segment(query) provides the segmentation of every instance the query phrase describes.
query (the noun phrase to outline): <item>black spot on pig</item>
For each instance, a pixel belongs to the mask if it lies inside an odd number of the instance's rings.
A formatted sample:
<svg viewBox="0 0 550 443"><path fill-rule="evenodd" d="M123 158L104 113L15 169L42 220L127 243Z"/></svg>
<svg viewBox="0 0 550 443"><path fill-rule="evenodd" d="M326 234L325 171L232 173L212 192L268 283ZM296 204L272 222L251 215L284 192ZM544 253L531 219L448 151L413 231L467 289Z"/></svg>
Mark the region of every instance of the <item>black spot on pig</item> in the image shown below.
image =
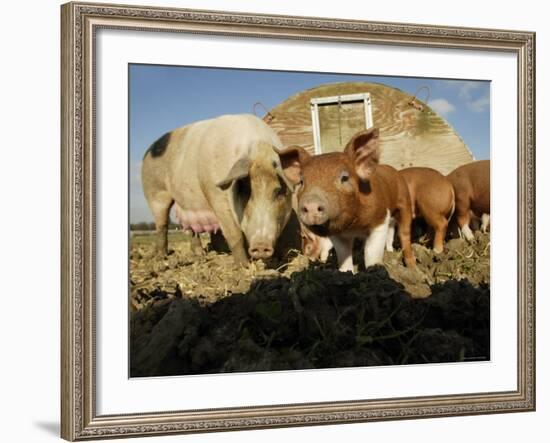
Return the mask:
<svg viewBox="0 0 550 443"><path fill-rule="evenodd" d="M153 158L159 157L163 155L169 143L171 136L171 132L168 132L154 142L148 149L145 154L150 153Z"/></svg>

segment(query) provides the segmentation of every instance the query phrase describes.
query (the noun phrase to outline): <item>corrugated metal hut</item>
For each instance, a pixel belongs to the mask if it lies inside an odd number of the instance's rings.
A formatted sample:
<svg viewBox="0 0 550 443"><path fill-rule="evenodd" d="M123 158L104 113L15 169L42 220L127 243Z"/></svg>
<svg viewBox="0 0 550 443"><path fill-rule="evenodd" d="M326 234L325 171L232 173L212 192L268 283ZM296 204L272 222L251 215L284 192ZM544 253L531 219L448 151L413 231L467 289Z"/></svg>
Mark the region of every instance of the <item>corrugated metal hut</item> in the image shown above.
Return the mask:
<svg viewBox="0 0 550 443"><path fill-rule="evenodd" d="M446 174L461 165L473 161L473 156L461 138L448 123L425 103L405 92L383 84L360 82L339 83L327 84L303 91L285 100L267 113L263 118L277 133L285 146L299 145L314 154L342 149L355 132L373 125L380 129L382 152L381 162L392 165L398 169L414 166L428 166Z"/></svg>

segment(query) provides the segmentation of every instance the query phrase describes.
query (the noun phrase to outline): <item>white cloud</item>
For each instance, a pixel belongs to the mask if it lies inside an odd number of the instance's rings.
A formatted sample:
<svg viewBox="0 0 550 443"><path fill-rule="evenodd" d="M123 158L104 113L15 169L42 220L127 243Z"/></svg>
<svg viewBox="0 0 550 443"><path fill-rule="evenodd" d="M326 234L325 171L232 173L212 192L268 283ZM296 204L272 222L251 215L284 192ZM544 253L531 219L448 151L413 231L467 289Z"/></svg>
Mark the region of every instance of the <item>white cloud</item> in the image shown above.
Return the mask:
<svg viewBox="0 0 550 443"><path fill-rule="evenodd" d="M436 98L438 99L434 99L429 102L429 106L435 111L440 114L444 116L449 114L455 110L455 106L447 100L443 98Z"/></svg>
<svg viewBox="0 0 550 443"><path fill-rule="evenodd" d="M459 98L460 98L466 101L470 101L472 98L472 93L481 87L482 83L480 82L469 81L465 82L460 82L458 93Z"/></svg>
<svg viewBox="0 0 550 443"><path fill-rule="evenodd" d="M479 81L472 81L450 80L441 80L440 83L442 85L449 88L456 88L457 92L459 98L465 101L471 100L474 91L478 89L482 86L483 82Z"/></svg>
<svg viewBox="0 0 550 443"><path fill-rule="evenodd" d="M466 104L468 108L474 112L481 113L479 112L484 112L485 110L489 108L490 102L489 96L487 95L486 95L472 101L468 101Z"/></svg>
<svg viewBox="0 0 550 443"><path fill-rule="evenodd" d="M484 93L481 89L485 82L481 81L461 81L445 80L440 83L446 87L456 88L458 97L463 104L472 112L480 113L486 111L490 105L490 99L488 93Z"/></svg>

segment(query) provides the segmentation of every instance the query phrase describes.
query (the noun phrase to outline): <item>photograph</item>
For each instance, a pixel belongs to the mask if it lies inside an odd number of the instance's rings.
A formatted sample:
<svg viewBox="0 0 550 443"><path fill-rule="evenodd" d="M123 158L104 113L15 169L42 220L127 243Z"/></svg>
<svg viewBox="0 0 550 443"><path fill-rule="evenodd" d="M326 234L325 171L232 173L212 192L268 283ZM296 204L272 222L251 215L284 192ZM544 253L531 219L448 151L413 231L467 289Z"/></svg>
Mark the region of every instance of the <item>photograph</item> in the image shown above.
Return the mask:
<svg viewBox="0 0 550 443"><path fill-rule="evenodd" d="M132 63L128 64L128 240L129 378L267 371L284 371L381 366L490 362L491 358L491 81L485 80L227 68Z"/></svg>
<svg viewBox="0 0 550 443"><path fill-rule="evenodd" d="M61 6L60 257L60 354L61 436L68 441L391 421L398 427L410 420L535 411L536 406L535 285L536 226L535 219L535 33L493 16L469 17L463 26L448 20L357 15L341 18L335 10L262 10L263 3L246 12L161 5L130 5L71 2Z"/></svg>
<svg viewBox="0 0 550 443"><path fill-rule="evenodd" d="M363 443L372 441L418 443L539 442L548 438L550 412L550 353L550 332L547 266L539 253L550 248L550 232L543 229L550 216L549 131L550 63L550 27L544 2L527 0L510 7L470 0L445 7L437 0L383 2L280 0L131 0L32 0L5 2L2 27L2 144L3 263L2 382L2 441L32 443L112 441L206 443Z"/></svg>

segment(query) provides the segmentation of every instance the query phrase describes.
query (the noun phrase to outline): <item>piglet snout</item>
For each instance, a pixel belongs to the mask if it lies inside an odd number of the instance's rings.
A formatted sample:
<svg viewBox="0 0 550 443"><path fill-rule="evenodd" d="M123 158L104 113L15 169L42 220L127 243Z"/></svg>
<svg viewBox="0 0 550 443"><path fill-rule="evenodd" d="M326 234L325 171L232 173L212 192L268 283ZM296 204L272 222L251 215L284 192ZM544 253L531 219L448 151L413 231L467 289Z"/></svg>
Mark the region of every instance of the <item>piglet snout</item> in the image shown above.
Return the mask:
<svg viewBox="0 0 550 443"><path fill-rule="evenodd" d="M248 250L249 254L252 259L268 259L273 255L274 251L273 246L267 243L258 242L250 245Z"/></svg>
<svg viewBox="0 0 550 443"><path fill-rule="evenodd" d="M300 213L300 218L303 223L310 226L315 225L321 225L327 222L328 220L327 203L325 199L317 195L313 195L304 198L301 200L299 209Z"/></svg>

